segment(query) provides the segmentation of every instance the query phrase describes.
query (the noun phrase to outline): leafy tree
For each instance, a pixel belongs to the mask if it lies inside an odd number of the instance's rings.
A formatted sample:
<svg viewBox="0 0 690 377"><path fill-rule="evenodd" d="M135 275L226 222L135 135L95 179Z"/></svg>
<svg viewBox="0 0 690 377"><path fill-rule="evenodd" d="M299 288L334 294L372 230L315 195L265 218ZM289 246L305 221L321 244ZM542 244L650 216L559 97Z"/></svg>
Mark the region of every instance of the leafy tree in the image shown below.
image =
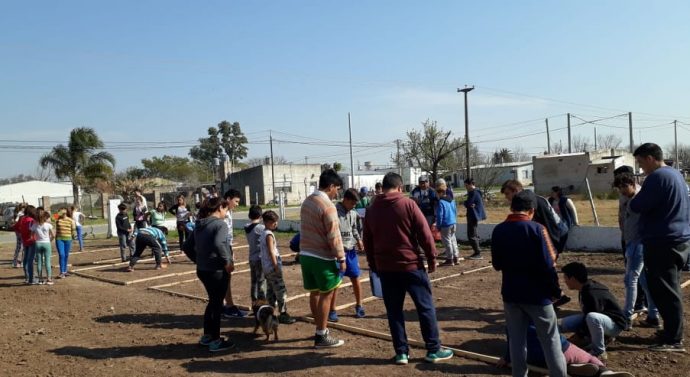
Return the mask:
<svg viewBox="0 0 690 377"><path fill-rule="evenodd" d="M143 159L141 160L146 177L157 177L171 180L179 182L186 182L195 181L197 178L196 170L201 167L189 159L185 157L165 155L161 157L153 157L149 159Z"/></svg>
<svg viewBox="0 0 690 377"><path fill-rule="evenodd" d="M230 161L234 164L238 163L242 159L246 157L248 151L246 145L248 141L246 137L243 133L238 122L230 123L226 121L222 121L217 127L210 127L207 131L208 137L199 139L199 145L192 148L189 153L192 158L213 170L216 158L220 158L223 152L227 155Z"/></svg>
<svg viewBox="0 0 690 377"><path fill-rule="evenodd" d="M340 162L334 162L332 165L334 170L337 172L340 172L342 170L343 166Z"/></svg>
<svg viewBox="0 0 690 377"><path fill-rule="evenodd" d="M412 130L407 132L408 141L403 145L404 155L405 159L413 162L424 171L430 173L432 182L436 180L441 170L454 170L455 167L451 167L444 163L445 160L452 161L451 155L456 151L464 146L460 139L451 138L452 132L444 130L437 126L437 122L428 119L422 123L422 131Z"/></svg>
<svg viewBox="0 0 690 377"><path fill-rule="evenodd" d="M80 186L92 184L98 179L108 179L112 174L115 163L115 157L108 152L97 150L104 149L104 144L92 128L75 128L70 133L69 140L67 146L60 144L54 147L51 151L40 158L39 165L44 168L51 167L54 171L55 175L58 179L69 178L72 184L74 204L79 204L79 190Z"/></svg>

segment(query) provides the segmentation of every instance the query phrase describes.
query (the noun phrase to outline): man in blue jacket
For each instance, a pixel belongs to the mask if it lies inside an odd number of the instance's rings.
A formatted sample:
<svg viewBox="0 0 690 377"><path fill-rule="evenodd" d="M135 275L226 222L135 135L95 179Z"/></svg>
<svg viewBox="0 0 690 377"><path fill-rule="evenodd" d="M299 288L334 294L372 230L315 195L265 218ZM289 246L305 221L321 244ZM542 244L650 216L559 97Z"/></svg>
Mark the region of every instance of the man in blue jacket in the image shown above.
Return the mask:
<svg viewBox="0 0 690 377"><path fill-rule="evenodd" d="M505 221L494 228L491 247L492 263L495 269L502 272L502 293L507 328L510 335L509 344L513 370L511 375L523 377L527 375L526 332L532 320L543 350L550 376L566 376L566 362L562 351L556 315L551 301L561 295L555 263L556 253L545 228L539 223L532 221L537 203L536 195L531 191L525 190L515 194L511 201L511 213Z"/></svg>
<svg viewBox="0 0 690 377"><path fill-rule="evenodd" d="M467 190L467 200L465 200L464 205L467 210L467 233L468 239L473 250L473 254L468 259L476 260L484 258L480 255L479 238L477 231L479 221L486 220L486 214L484 209L481 191L476 188L474 178L468 178L463 181Z"/></svg>
<svg viewBox="0 0 690 377"><path fill-rule="evenodd" d="M687 263L690 251L690 201L688 197L688 188L681 174L664 163L662 150L658 145L651 143L644 143L634 151L635 159L646 176L640 192L629 201L629 210L641 214L639 227L644 249L644 261L649 290L663 320L663 330L660 335L659 343L650 346L650 351L677 352L686 352L683 343L683 300L679 281L681 268Z"/></svg>

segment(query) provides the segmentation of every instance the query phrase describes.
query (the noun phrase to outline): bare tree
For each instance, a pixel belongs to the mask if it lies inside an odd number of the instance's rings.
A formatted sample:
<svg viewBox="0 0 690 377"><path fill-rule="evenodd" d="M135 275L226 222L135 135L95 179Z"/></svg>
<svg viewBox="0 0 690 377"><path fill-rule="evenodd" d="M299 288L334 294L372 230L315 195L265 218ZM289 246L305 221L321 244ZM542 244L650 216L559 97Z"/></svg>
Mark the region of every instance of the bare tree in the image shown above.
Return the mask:
<svg viewBox="0 0 690 377"><path fill-rule="evenodd" d="M576 135L572 137L572 152L574 153L581 152L585 152L593 149L593 145L588 137L580 135Z"/></svg>
<svg viewBox="0 0 690 377"><path fill-rule="evenodd" d="M686 169L690 168L690 146L685 144L678 144L678 161L682 169ZM664 153L663 157L666 159L671 159L675 160L675 147L672 143L664 149Z"/></svg>
<svg viewBox="0 0 690 377"><path fill-rule="evenodd" d="M565 148L562 142L562 141L559 140L557 143L553 143L551 147L551 153L554 154L561 154L566 152Z"/></svg>
<svg viewBox="0 0 690 377"><path fill-rule="evenodd" d="M530 161L531 161L531 156L524 149L521 145L516 145L512 150L513 160L517 162Z"/></svg>
<svg viewBox="0 0 690 377"><path fill-rule="evenodd" d="M597 137L597 149L615 149L619 148L622 143L622 138L613 134L598 134Z"/></svg>
<svg viewBox="0 0 690 377"><path fill-rule="evenodd" d="M490 189L500 183L499 179L501 175L501 170L496 163L493 155L489 154L483 158L484 164L480 165L482 168L472 169L472 176L475 181L476 187L480 189L482 193L484 193L486 198Z"/></svg>
<svg viewBox="0 0 690 377"><path fill-rule="evenodd" d="M457 150L464 146L459 139L455 139L451 137L452 131L445 131L437 126L437 121L426 120L422 123L423 131L412 130L407 132L408 140L403 146L404 154L406 160L411 160L424 171L430 174L433 182L437 179L440 171L451 168L443 163Z"/></svg>
<svg viewBox="0 0 690 377"><path fill-rule="evenodd" d="M270 157L267 157L263 158L251 158L245 161L245 164L249 167L253 167L260 166L266 164L270 164ZM274 164L287 164L289 163L285 157L281 156L274 156Z"/></svg>

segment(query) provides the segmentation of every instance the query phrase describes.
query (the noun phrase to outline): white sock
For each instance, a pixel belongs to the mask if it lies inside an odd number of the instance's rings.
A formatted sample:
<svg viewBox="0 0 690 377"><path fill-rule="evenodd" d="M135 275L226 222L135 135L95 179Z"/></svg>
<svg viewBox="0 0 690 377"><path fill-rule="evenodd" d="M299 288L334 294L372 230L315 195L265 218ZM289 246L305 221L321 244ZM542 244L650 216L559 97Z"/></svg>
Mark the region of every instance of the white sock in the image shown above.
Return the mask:
<svg viewBox="0 0 690 377"><path fill-rule="evenodd" d="M317 329L316 331L316 335L321 336L323 336L327 334L327 329L319 330Z"/></svg>

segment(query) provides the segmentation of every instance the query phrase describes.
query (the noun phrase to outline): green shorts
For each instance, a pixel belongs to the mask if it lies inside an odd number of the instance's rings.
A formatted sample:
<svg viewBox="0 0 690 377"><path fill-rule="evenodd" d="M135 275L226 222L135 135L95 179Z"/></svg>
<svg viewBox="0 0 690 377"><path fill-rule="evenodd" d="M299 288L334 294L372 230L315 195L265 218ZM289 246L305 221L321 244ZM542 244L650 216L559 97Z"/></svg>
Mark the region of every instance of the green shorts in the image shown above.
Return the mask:
<svg viewBox="0 0 690 377"><path fill-rule="evenodd" d="M335 289L341 284L342 280L336 260L325 260L311 256L301 255L300 262L302 272L304 289L312 292L317 291L321 293L327 293Z"/></svg>

